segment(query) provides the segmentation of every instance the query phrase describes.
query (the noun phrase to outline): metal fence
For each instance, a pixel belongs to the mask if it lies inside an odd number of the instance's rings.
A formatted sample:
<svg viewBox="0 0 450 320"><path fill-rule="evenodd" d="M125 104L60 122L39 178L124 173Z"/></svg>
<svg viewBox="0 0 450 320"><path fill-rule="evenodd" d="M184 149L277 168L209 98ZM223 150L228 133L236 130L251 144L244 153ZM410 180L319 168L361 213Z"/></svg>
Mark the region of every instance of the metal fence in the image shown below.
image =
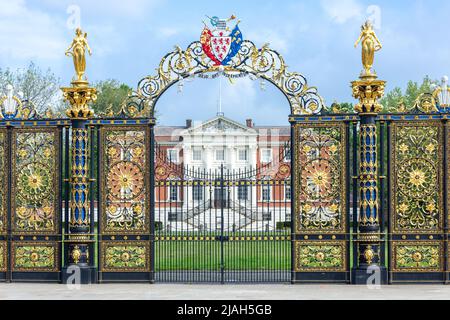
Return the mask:
<svg viewBox="0 0 450 320"><path fill-rule="evenodd" d="M162 169L158 147L154 142L153 124L147 119L96 119L88 122L89 142L90 232L88 241L93 244L88 259L95 269L96 281L167 282L211 282L224 283L247 282L353 282L352 273L360 256L358 241L360 168L358 116L354 115L300 116L292 121L293 160L234 172L221 168L211 171L169 164ZM378 176L379 182L380 266L387 268L390 282L447 282L448 276L448 119L447 114L413 111L400 114L381 114L376 118ZM62 281L63 266L70 260L67 247L72 243L69 232L70 209L71 123L65 119L0 121L0 223L0 276L2 281Z"/></svg>
<svg viewBox="0 0 450 320"><path fill-rule="evenodd" d="M157 180L155 194L156 198L155 209L155 264L156 280L166 282L290 282L291 258L290 236L291 228L291 193L289 172L282 177L270 173L269 169L233 171L226 170L222 167L214 171L184 168L181 176Z"/></svg>

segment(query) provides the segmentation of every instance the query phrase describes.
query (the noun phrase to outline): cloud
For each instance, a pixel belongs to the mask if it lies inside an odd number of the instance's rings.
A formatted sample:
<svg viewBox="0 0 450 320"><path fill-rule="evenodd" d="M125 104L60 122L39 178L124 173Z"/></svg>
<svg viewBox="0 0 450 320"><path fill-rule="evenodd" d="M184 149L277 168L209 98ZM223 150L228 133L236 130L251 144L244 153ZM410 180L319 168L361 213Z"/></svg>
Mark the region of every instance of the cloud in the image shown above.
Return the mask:
<svg viewBox="0 0 450 320"><path fill-rule="evenodd" d="M53 7L57 7L65 9L71 5L78 5L81 9L81 14L82 20L84 15L98 15L99 13L104 16L112 15L116 15L122 18L138 18L146 16L156 7L165 2L165 0L128 0L124 1L98 0L93 1L91 0L43 0L46 4Z"/></svg>
<svg viewBox="0 0 450 320"><path fill-rule="evenodd" d="M30 60L34 58L53 60L52 59L60 58L65 48L65 40L63 35L64 27L64 22L48 14L36 9L31 9L24 0L0 0L0 40L0 61L5 62L14 59L14 61L21 60Z"/></svg>
<svg viewBox="0 0 450 320"><path fill-rule="evenodd" d="M261 47L264 43L269 43L271 48L273 48L280 52L287 53L289 50L290 35L286 32L279 32L273 29L266 28L264 29L260 29L256 32L250 31L246 33L246 38L250 39L254 42L257 47Z"/></svg>
<svg viewBox="0 0 450 320"><path fill-rule="evenodd" d="M321 3L322 8L331 19L339 24L342 24L353 18L360 18L363 16L364 8L357 0L342 0L338 1L332 0L322 0Z"/></svg>
<svg viewBox="0 0 450 320"><path fill-rule="evenodd" d="M180 29L172 27L162 27L157 30L156 34L158 38L167 38L172 37L179 34L180 33Z"/></svg>

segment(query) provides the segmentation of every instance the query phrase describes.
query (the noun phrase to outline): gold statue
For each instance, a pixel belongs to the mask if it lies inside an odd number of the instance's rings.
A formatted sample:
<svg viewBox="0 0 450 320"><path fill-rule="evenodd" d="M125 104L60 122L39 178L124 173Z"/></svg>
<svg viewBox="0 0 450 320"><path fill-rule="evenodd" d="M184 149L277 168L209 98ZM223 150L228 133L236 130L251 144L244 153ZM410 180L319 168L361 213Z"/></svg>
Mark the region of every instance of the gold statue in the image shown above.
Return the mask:
<svg viewBox="0 0 450 320"><path fill-rule="evenodd" d="M67 51L65 52L66 56L72 56L77 77L76 83L88 83L83 78L86 68L86 61L85 52L87 48L89 55L92 55L92 52L87 41L87 33L83 33L81 29L77 27L76 31L76 35Z"/></svg>
<svg viewBox="0 0 450 320"><path fill-rule="evenodd" d="M366 21L364 25L362 25L361 29L361 33L358 39L355 43L355 48L361 41L362 49L362 62L366 76L376 76L370 72L373 65L375 52L380 50L383 46L377 37L373 29L372 23L370 21Z"/></svg>

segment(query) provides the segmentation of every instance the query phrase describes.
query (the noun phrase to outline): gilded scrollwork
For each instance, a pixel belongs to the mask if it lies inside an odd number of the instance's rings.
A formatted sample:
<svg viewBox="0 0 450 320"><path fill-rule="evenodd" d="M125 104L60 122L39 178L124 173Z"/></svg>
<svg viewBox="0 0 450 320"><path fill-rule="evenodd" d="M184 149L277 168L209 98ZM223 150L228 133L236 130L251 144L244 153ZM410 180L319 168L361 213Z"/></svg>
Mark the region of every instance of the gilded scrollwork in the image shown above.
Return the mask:
<svg viewBox="0 0 450 320"><path fill-rule="evenodd" d="M377 225L379 221L378 214L378 191L377 182L378 178L377 161L377 147L376 143L377 137L377 129L375 124L365 124L360 126L360 143L361 147L360 154L360 172L362 173L360 179L360 225L368 226L369 225Z"/></svg>
<svg viewBox="0 0 450 320"><path fill-rule="evenodd" d="M38 129L34 130L20 129L14 132L13 139L13 174L12 193L14 196L12 200L13 207L12 224L14 232L41 233L50 233L55 232L58 224L58 186L59 166L57 162L58 156L59 137L57 133L56 129Z"/></svg>
<svg viewBox="0 0 450 320"><path fill-rule="evenodd" d="M297 164L296 186L296 196L299 206L295 209L297 222L297 232L305 233L318 232L345 232L345 167L346 157L345 152L346 134L344 126L340 124L321 124L313 125L296 125L296 153L299 160Z"/></svg>
<svg viewBox="0 0 450 320"><path fill-rule="evenodd" d="M89 208L89 188L87 179L89 167L89 131L85 128L72 128L72 144L73 148L72 155L72 165L71 182L72 186L71 191L71 197L70 210L71 214L70 223L71 227L85 227L90 225Z"/></svg>
<svg viewBox="0 0 450 320"><path fill-rule="evenodd" d="M437 122L417 122L415 123L394 123L392 132L394 145L391 156L393 166L392 184L392 218L395 232L440 232L442 228L442 168L442 146L441 125Z"/></svg>
<svg viewBox="0 0 450 320"><path fill-rule="evenodd" d="M435 113L439 113L438 103L437 96L433 93L424 92L418 95L413 104L408 105L404 102L403 98L395 105L388 106L387 111L390 113L413 113L411 114L419 113L428 114Z"/></svg>
<svg viewBox="0 0 450 320"><path fill-rule="evenodd" d="M392 267L393 271L402 272L437 272L442 271L443 265L443 255L441 242L395 242L393 246L393 252L394 258Z"/></svg>
<svg viewBox="0 0 450 320"><path fill-rule="evenodd" d="M318 114L324 106L324 101L315 88L309 86L305 77L299 73L288 71L283 57L276 51L269 48L267 43L259 50L252 41L244 40L238 52L226 66L217 66L204 52L200 41L191 43L185 51L176 45L175 50L165 55L160 62L156 75L146 77L139 82L137 90L131 94L121 111L122 115L134 117L154 116L155 105L160 96L171 86L177 82L190 77L201 76L208 73L222 72L229 77L235 77L247 75L266 80L272 83L285 94L290 103L292 114Z"/></svg>
<svg viewBox="0 0 450 320"><path fill-rule="evenodd" d="M149 243L143 242L107 242L103 244L102 251L101 264L103 272L144 272L149 271L150 266Z"/></svg>
<svg viewBox="0 0 450 320"><path fill-rule="evenodd" d="M0 242L0 272L5 272L7 268L7 246L6 242Z"/></svg>
<svg viewBox="0 0 450 320"><path fill-rule="evenodd" d="M346 247L345 242L333 242L319 241L315 242L311 241L295 241L295 248L296 253L295 264L295 270L298 272L329 272L333 271L337 272L346 270Z"/></svg>
<svg viewBox="0 0 450 320"><path fill-rule="evenodd" d="M102 226L103 232L112 233L136 233L148 231L149 212L148 177L148 133L146 129L128 127L130 128L105 128L102 132L103 137L102 168L103 176L105 177L103 185L103 205Z"/></svg>
<svg viewBox="0 0 450 320"><path fill-rule="evenodd" d="M16 243L12 245L13 251L12 255L13 267L13 271L52 271L57 271L58 252L56 246L52 244L37 243L33 243Z"/></svg>

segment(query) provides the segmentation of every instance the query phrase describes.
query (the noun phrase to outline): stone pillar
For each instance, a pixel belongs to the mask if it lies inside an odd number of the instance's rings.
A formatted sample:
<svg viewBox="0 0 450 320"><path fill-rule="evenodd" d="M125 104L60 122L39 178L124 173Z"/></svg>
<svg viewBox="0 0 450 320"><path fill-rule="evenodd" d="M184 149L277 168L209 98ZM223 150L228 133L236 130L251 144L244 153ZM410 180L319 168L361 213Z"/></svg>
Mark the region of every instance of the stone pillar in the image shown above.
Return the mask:
<svg viewBox="0 0 450 320"><path fill-rule="evenodd" d="M378 113L383 109L378 100L384 95L385 81L377 80L376 74L360 76L360 80L352 82L353 96L360 101L355 107L355 111L360 115L360 125L359 138L360 142L359 151L359 199L360 203L359 208L359 223L358 228L359 232L357 237L358 245L358 256L357 267L353 269L353 283L358 284L366 284L368 279L376 272L380 272L380 283L387 283L387 275L385 267L380 265L380 251L381 233L379 221L377 155L377 129L375 121Z"/></svg>

